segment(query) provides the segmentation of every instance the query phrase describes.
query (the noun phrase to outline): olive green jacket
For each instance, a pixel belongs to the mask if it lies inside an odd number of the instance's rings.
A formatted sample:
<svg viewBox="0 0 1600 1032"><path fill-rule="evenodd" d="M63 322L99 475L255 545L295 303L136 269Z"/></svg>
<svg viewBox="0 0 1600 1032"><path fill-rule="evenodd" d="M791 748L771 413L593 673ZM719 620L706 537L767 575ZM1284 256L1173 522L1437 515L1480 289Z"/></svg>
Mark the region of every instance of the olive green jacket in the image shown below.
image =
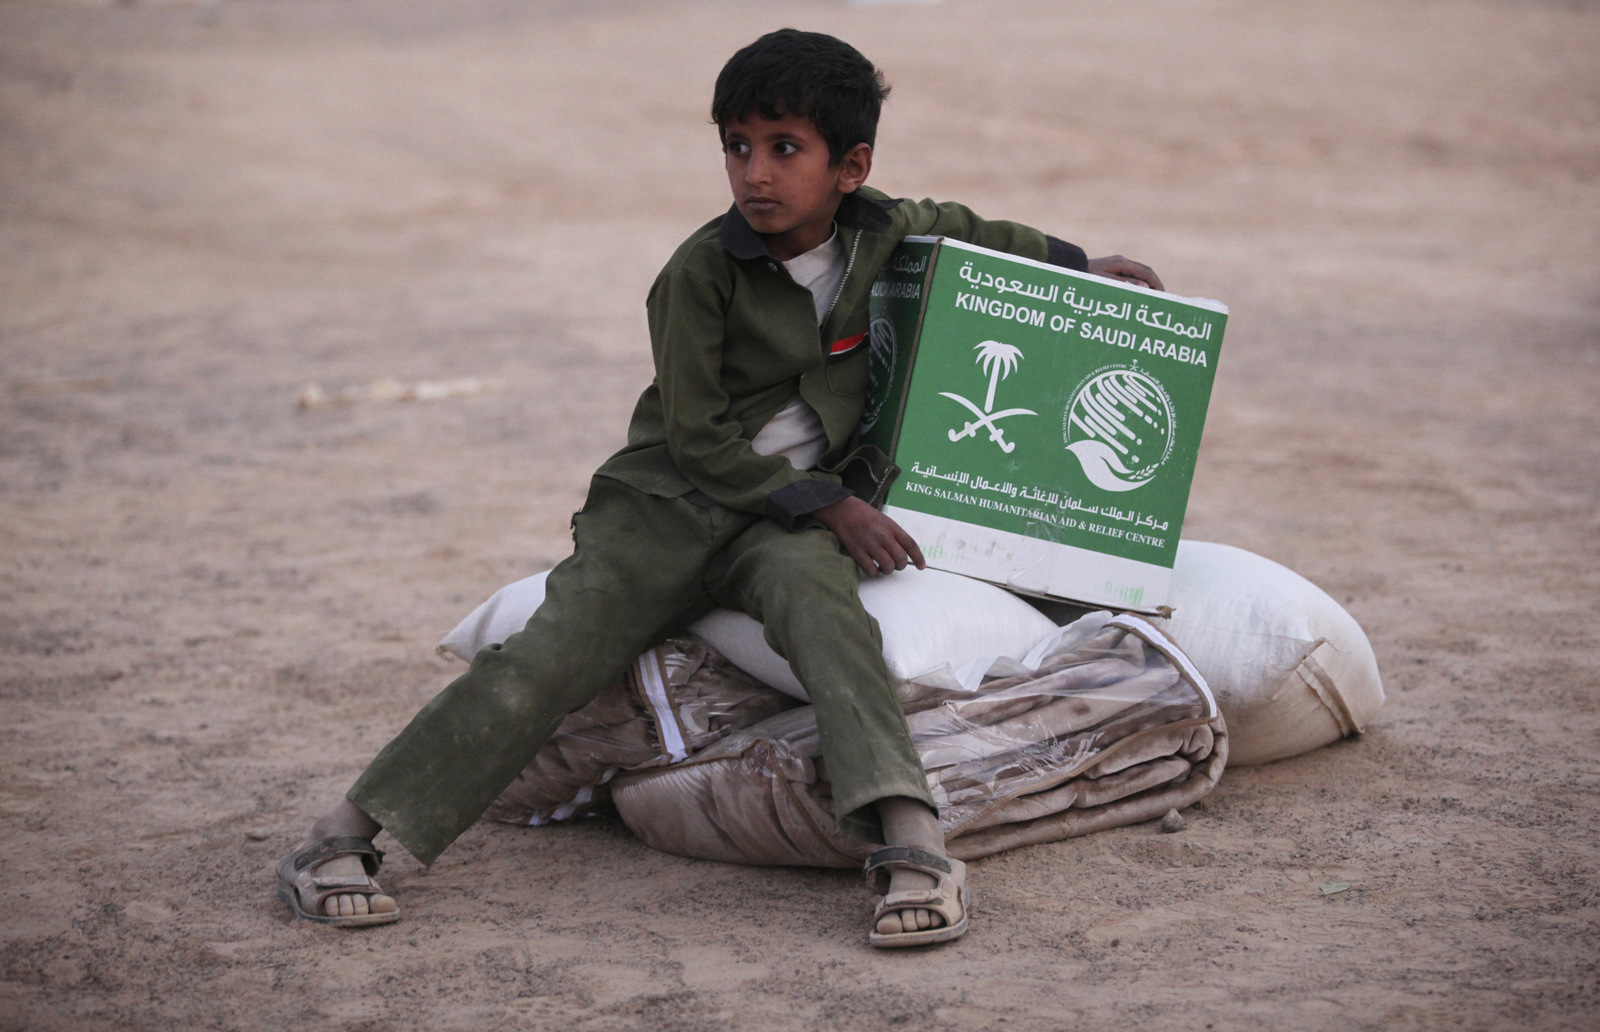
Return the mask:
<svg viewBox="0 0 1600 1032"><path fill-rule="evenodd" d="M892 200L876 190L864 188L845 197L836 216L848 264L838 295L820 330L811 291L795 282L735 207L693 233L667 262L648 295L647 308L656 375L635 406L625 446L596 472L651 494L719 504L732 510L766 514L790 529L805 522L805 515L849 495L840 478L849 463L867 388L870 287L902 239L910 235L937 235L1081 270L1086 266L1083 250L1015 222L985 221L960 204ZM783 455L758 455L750 445L756 434L798 391L820 416L829 445L817 469L801 472Z"/></svg>

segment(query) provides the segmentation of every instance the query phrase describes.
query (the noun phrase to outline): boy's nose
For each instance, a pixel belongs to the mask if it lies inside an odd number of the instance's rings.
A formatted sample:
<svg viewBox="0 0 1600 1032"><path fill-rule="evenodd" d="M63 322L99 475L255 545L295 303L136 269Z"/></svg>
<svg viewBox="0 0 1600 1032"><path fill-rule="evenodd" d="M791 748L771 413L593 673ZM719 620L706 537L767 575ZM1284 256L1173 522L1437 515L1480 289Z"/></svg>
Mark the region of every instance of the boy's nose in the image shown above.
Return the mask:
<svg viewBox="0 0 1600 1032"><path fill-rule="evenodd" d="M762 157L752 157L746 166L745 179L748 184L754 185L770 181L770 163Z"/></svg>

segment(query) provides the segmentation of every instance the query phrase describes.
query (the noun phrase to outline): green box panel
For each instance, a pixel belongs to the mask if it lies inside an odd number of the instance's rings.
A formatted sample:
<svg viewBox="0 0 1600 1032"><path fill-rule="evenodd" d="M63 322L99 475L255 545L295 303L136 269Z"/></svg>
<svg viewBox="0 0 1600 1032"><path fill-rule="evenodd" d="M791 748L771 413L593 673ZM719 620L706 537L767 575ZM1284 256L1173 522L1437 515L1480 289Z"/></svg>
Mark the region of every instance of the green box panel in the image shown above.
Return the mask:
<svg viewBox="0 0 1600 1032"><path fill-rule="evenodd" d="M1150 571L1171 571L1186 506L1228 312L1218 303L1150 291L940 238L910 238L874 286L871 331L872 373L861 436L890 454L903 471L886 500L886 508L937 518L939 528L954 523L998 532L993 541L1027 539L1063 546L1042 589L1039 556L1028 559L1032 573L995 569L987 579L1062 597L1149 609L1164 602L1166 578ZM1119 564L1086 563L1086 552L1121 560L1130 574L1125 584L1105 574ZM1073 584L1073 567L1093 568L1094 585ZM963 574L980 561L967 540Z"/></svg>

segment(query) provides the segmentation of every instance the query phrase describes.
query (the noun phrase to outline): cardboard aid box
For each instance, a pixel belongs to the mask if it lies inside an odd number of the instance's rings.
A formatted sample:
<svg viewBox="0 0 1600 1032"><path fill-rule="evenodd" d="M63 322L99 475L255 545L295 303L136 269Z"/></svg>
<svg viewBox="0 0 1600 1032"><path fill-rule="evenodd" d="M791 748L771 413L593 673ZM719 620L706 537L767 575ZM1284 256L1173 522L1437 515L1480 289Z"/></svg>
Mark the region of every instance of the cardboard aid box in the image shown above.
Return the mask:
<svg viewBox="0 0 1600 1032"><path fill-rule="evenodd" d="M873 286L868 397L861 430L863 442L882 448L902 471L885 497L884 510L918 541L930 565L1026 593L1149 613L1164 607L1227 316L1221 303L1155 292L942 238L910 237Z"/></svg>

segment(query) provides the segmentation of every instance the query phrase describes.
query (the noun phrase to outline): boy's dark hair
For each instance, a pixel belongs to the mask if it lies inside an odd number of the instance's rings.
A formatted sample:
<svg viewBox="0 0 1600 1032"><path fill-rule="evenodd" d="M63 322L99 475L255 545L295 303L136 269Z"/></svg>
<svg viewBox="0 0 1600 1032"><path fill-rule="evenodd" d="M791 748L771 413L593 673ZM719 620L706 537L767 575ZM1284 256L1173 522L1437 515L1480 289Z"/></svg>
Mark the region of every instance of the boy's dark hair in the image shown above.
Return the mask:
<svg viewBox="0 0 1600 1032"><path fill-rule="evenodd" d="M882 103L890 91L881 73L858 50L831 35L786 28L765 35L735 53L719 74L713 91L712 118L724 140L727 123L754 113L771 120L791 114L809 118L829 145L830 162L836 164L858 143L873 144Z"/></svg>

